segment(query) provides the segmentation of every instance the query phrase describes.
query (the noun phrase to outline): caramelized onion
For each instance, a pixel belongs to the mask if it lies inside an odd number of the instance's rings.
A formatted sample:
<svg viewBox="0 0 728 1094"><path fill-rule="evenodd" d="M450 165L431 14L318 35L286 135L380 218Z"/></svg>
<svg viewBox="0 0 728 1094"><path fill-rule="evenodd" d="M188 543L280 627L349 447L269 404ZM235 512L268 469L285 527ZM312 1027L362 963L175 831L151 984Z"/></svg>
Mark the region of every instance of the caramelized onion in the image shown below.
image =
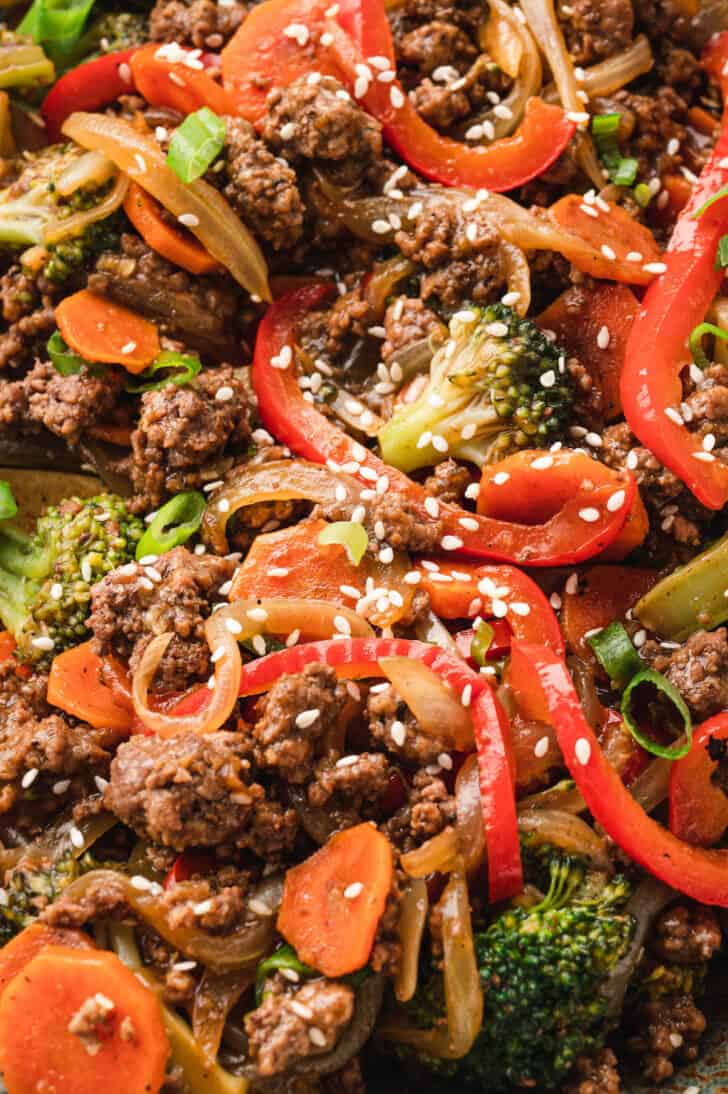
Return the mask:
<svg viewBox="0 0 728 1094"><path fill-rule="evenodd" d="M456 830L458 846L464 860L466 870L469 874L480 865L486 849L477 755L473 753L465 760L456 778L455 792L457 823Z"/></svg>
<svg viewBox="0 0 728 1094"><path fill-rule="evenodd" d="M243 994L255 981L256 968L251 965L248 970L223 973L214 973L206 970L195 992L191 1020L193 1036L208 1063L214 1066L221 1042L223 1032L229 1013Z"/></svg>
<svg viewBox="0 0 728 1094"><path fill-rule="evenodd" d="M512 133L522 119L527 101L539 92L542 84L542 66L539 52L529 28L517 17L513 8L502 0L488 0L491 14L481 34L486 50L502 70L516 80L508 95L499 104L510 112L510 116L504 117L505 111L494 112L492 107L468 117L467 124L458 131L461 136L474 125L490 122L493 127L493 139L499 139Z"/></svg>
<svg viewBox="0 0 728 1094"><path fill-rule="evenodd" d="M57 862L69 854L75 859L80 858L97 840L118 823L118 819L111 813L103 812L80 819L77 823L67 814L47 829L38 840L25 844L0 850L0 873L12 868L22 859ZM81 832L82 841L75 837L78 846L71 839L71 830Z"/></svg>
<svg viewBox="0 0 728 1094"><path fill-rule="evenodd" d="M590 98L612 94L647 72L653 67L654 59L649 41L644 35L638 35L627 49L587 69L585 75L583 86Z"/></svg>
<svg viewBox="0 0 728 1094"><path fill-rule="evenodd" d="M395 996L399 1002L407 1002L414 996L417 986L419 958L422 939L427 919L428 897L426 884L423 879L412 879L405 890L400 907L400 916L398 924L398 933L402 949L400 964L395 981Z"/></svg>
<svg viewBox="0 0 728 1094"><path fill-rule="evenodd" d="M449 686L427 666L415 658L401 657L380 658L379 664L384 674L391 682L416 719L421 730L429 736L443 738L453 749L464 750L473 747L473 732L472 721L469 711L453 693Z"/></svg>
<svg viewBox="0 0 728 1094"><path fill-rule="evenodd" d="M424 878L433 873L450 873L455 867L459 850L458 840L455 829L451 827L447 827L441 832L427 841L418 848L406 853L401 856L401 864L406 873L412 878Z"/></svg>
<svg viewBox="0 0 728 1094"><path fill-rule="evenodd" d="M605 840L599 836L590 825L574 814L554 809L543 809L520 813L518 819L519 830L530 834L537 844L549 844L562 848L566 851L587 858L597 869L611 873L612 868Z"/></svg>
<svg viewBox="0 0 728 1094"><path fill-rule="evenodd" d="M530 268L523 250L511 243L502 243L501 250L509 293L518 293L518 298L513 308L521 318L526 315L530 306L531 296L531 289Z"/></svg>

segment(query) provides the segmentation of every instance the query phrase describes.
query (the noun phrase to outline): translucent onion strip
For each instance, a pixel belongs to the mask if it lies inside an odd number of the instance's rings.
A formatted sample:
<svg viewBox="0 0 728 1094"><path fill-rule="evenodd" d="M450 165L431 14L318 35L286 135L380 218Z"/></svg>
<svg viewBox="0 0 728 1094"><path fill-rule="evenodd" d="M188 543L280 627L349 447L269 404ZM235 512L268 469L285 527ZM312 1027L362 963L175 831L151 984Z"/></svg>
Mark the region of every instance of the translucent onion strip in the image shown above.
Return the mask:
<svg viewBox="0 0 728 1094"><path fill-rule="evenodd" d="M55 218L46 225L43 238L45 244L52 244L70 236L74 236L83 232L88 225L107 218L122 204L128 190L129 182L127 175L119 173L114 185L107 195L99 202L88 209L80 211L66 218Z"/></svg>
<svg viewBox="0 0 728 1094"><path fill-rule="evenodd" d="M384 674L390 681L417 721L421 730L429 736L443 739L452 748L463 750L473 747L473 726L469 711L453 693L440 677L421 661L408 657L387 657L379 659L379 664Z"/></svg>
<svg viewBox="0 0 728 1094"><path fill-rule="evenodd" d="M530 268L523 250L511 243L504 243L501 248L506 275L509 294L517 294L518 298L513 306L518 315L522 317L526 315L530 306L531 298L531 287Z"/></svg>
<svg viewBox="0 0 728 1094"><path fill-rule="evenodd" d="M595 867L608 873L612 872L611 860L608 853L606 841L596 833L592 827L579 817L571 813L554 809L544 809L520 813L518 820L519 830L530 834L537 845L548 844L559 847L568 852L588 858Z"/></svg>
<svg viewBox="0 0 728 1094"><path fill-rule="evenodd" d="M186 225L215 259L228 269L234 278L253 296L263 300L271 300L265 259L255 239L235 214L220 193L202 179L184 185L169 167L161 150L153 139L141 133L123 119L105 115L75 112L63 124L63 134L83 147L103 151L122 170L160 202L173 216L191 215L198 223Z"/></svg>
<svg viewBox="0 0 728 1094"><path fill-rule="evenodd" d="M402 948L401 960L395 982L395 996L399 1002L408 1002L414 995L417 987L419 955L427 918L428 900L427 887L424 879L411 879L402 898L398 928L398 932Z"/></svg>
<svg viewBox="0 0 728 1094"><path fill-rule="evenodd" d="M583 86L590 98L609 95L627 85L640 76L650 71L654 64L654 59L649 41L644 35L638 35L627 49L585 70Z"/></svg>

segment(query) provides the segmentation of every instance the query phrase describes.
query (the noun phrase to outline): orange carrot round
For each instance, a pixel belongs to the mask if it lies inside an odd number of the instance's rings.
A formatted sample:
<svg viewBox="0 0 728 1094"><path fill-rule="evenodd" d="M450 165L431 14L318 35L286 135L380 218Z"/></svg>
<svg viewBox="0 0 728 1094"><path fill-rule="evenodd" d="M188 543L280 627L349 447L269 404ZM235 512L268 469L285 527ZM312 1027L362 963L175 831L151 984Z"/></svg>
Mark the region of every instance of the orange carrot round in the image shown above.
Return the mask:
<svg viewBox="0 0 728 1094"><path fill-rule="evenodd" d="M152 363L161 351L158 330L153 323L106 298L85 289L65 298L56 308L55 317L60 333L69 347L87 361L122 365L130 373L139 373Z"/></svg>
<svg viewBox="0 0 728 1094"><path fill-rule="evenodd" d="M92 943L82 931L49 926L41 923L33 923L8 942L0 951L0 998L9 983L41 952L47 947L52 945L65 947L71 949L93 949Z"/></svg>
<svg viewBox="0 0 728 1094"><path fill-rule="evenodd" d="M198 275L219 272L221 267L197 240L171 225L162 216L159 203L141 187L137 183L131 182L124 203L124 210L130 220L150 248L169 261L193 274Z"/></svg>
<svg viewBox="0 0 728 1094"><path fill-rule="evenodd" d="M337 833L315 854L287 872L277 926L280 933L296 950L300 959L330 977L338 977L351 973L364 966L369 958L380 918L384 911L393 876L392 852L388 839L371 824L365 823Z"/></svg>
<svg viewBox="0 0 728 1094"><path fill-rule="evenodd" d="M164 1081L169 1047L158 1000L114 954L104 951L81 951L62 946L49 946L41 952L8 984L0 1000L0 1064L9 1094L36 1094L44 1090L62 1094L157 1094Z"/></svg>
<svg viewBox="0 0 728 1094"><path fill-rule="evenodd" d="M103 664L102 659L92 652L91 641L68 649L54 658L50 670L47 695L50 704L88 723L96 728L125 733L131 730L133 719L131 705L122 705L116 692L102 680L101 675Z"/></svg>

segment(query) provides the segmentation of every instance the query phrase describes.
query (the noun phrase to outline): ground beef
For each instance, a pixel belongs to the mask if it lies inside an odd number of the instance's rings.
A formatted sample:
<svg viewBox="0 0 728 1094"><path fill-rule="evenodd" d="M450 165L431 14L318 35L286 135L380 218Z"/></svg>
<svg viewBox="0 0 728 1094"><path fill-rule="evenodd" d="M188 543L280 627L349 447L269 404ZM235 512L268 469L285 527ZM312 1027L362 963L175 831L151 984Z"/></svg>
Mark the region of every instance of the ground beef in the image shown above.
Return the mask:
<svg viewBox="0 0 728 1094"><path fill-rule="evenodd" d="M446 329L440 318L419 299L405 296L400 296L387 306L384 318L385 340L382 345L381 356L385 362L396 353L423 339L431 337L440 340L445 337Z"/></svg>
<svg viewBox="0 0 728 1094"><path fill-rule="evenodd" d="M96 376L85 367L78 374L61 375L49 361L38 361L22 382L29 420L43 426L71 444L77 443L83 431L95 424L111 411L123 389L124 381L119 370L108 369Z"/></svg>
<svg viewBox="0 0 728 1094"><path fill-rule="evenodd" d="M621 1084L617 1058L611 1049L605 1048L596 1051L591 1055L584 1055L577 1057L571 1080L564 1088L563 1094L620 1094Z"/></svg>
<svg viewBox="0 0 728 1094"><path fill-rule="evenodd" d="M465 493L471 482L471 475L467 468L459 464L453 458L449 458L436 465L432 474L428 476L424 483L425 491L432 496L444 502L461 505L465 497Z"/></svg>
<svg viewBox="0 0 728 1094"><path fill-rule="evenodd" d="M414 223L396 233L395 240L404 255L423 266L428 271L421 281L421 296L425 300L435 297L447 308L457 308L465 299L482 304L501 297L506 284L506 270L501 251L501 240L497 227L483 215L478 216L477 210L466 218L455 208L443 203L424 210Z"/></svg>
<svg viewBox="0 0 728 1094"><path fill-rule="evenodd" d="M651 661L653 668L662 673L680 692L696 720L701 721L725 709L728 705L728 632L724 626L711 632L699 631L690 636L676 651L665 651L656 643L646 643L642 651L645 658Z"/></svg>
<svg viewBox="0 0 728 1094"><path fill-rule="evenodd" d="M335 165L342 170L336 174L340 181L345 177L352 181L362 175L382 154L381 125L349 97L339 83L331 77L325 77L313 84L304 75L285 88L274 89L268 97L267 112L262 128L262 136L272 149L290 161L305 160Z"/></svg>
<svg viewBox="0 0 728 1094"><path fill-rule="evenodd" d="M326 314L326 352L333 359L343 356L352 339L365 337L374 320L372 309L360 282L355 287L337 298Z"/></svg>
<svg viewBox="0 0 728 1094"><path fill-rule="evenodd" d="M37 718L43 718L53 712L47 701L48 674L35 667L27 678L16 671L16 662L11 658L0 665L0 718L6 717L18 702L22 702Z"/></svg>
<svg viewBox="0 0 728 1094"><path fill-rule="evenodd" d="M403 853L413 849L439 833L456 820L455 800L442 778L429 766L416 772L408 790L408 801L384 825L383 830L396 848Z"/></svg>
<svg viewBox="0 0 728 1094"><path fill-rule="evenodd" d="M166 890L162 900L170 928L201 929L216 933L226 933L232 930L242 919L245 908L245 889L239 885L223 885L213 884L205 878L176 883Z"/></svg>
<svg viewBox="0 0 728 1094"><path fill-rule="evenodd" d="M188 847L213 846L226 843L249 848L265 858L290 849L296 832L296 814L272 801L266 801L263 787L251 781L247 742L240 734L216 732L204 736L192 733L170 738L135 736L119 748L111 767L110 784L105 793L105 805L143 837L181 851Z"/></svg>
<svg viewBox="0 0 728 1094"><path fill-rule="evenodd" d="M444 740L432 737L421 732L416 721L406 705L399 697L392 686L388 686L380 690L376 688L370 691L367 701L367 713L369 721L369 731L374 741L388 752L418 766L435 763L440 755L448 751Z"/></svg>
<svg viewBox="0 0 728 1094"><path fill-rule="evenodd" d="M39 301L35 283L32 278L23 272L20 266L14 264L0 278L0 311L4 320L11 324L32 313L36 308Z"/></svg>
<svg viewBox="0 0 728 1094"><path fill-rule="evenodd" d="M24 315L11 322L5 331L0 336L0 370L8 367L19 370L30 365L35 355L43 349L45 341L55 328L54 310L48 306L43 306L28 315Z"/></svg>
<svg viewBox="0 0 728 1094"><path fill-rule="evenodd" d="M388 789L391 771L388 760L382 753L361 753L341 758L326 758L317 765L314 779L308 784L307 795L309 804L315 808L325 808L327 813L336 817L336 829L347 827L364 819L371 819L378 811L379 803Z"/></svg>
<svg viewBox="0 0 728 1094"><path fill-rule="evenodd" d="M149 34L153 41L172 42L201 49L218 50L234 33L246 15L246 5L233 0L223 5L210 0L192 0L191 4L180 0L158 0L149 15Z"/></svg>
<svg viewBox="0 0 728 1094"><path fill-rule="evenodd" d="M691 995L677 995L646 1002L638 1008L633 1018L634 1028L639 1032L627 1042L630 1051L639 1056L643 1075L652 1082L659 1083L670 1077L675 1071L674 1061L689 1062L697 1058L699 1041L706 1027L706 1018L695 1005Z"/></svg>
<svg viewBox="0 0 728 1094"><path fill-rule="evenodd" d="M389 493L377 496L370 504L370 518L372 525L381 522L384 533L383 540L395 550L406 550L416 553L424 553L437 549L443 536L442 522L437 519L428 518L425 522L409 500L403 494Z"/></svg>
<svg viewBox="0 0 728 1094"><path fill-rule="evenodd" d="M257 136L252 126L246 120L227 118L226 123L227 136L224 150L226 183L223 188L223 193L234 210L258 238L268 243L275 251L288 250L298 242L303 231L304 207L297 186L295 173L282 158L274 156Z"/></svg>
<svg viewBox="0 0 728 1094"><path fill-rule="evenodd" d="M321 664L309 664L301 673L283 676L272 687L260 704L260 715L253 729L254 755L258 765L279 775L290 783L303 783L310 774L314 760L336 728L346 699L345 687L338 683L335 671Z"/></svg>
<svg viewBox="0 0 728 1094"><path fill-rule="evenodd" d="M626 155L638 159L640 177L647 177L675 169L680 163L687 149L686 138L687 103L673 88L665 86L657 89L654 95L643 95L624 90L616 92L610 101L622 115L618 136L621 150ZM673 138L679 142L679 151L673 155L667 152L667 146Z"/></svg>
<svg viewBox="0 0 728 1094"><path fill-rule="evenodd" d="M417 69L422 75L429 76L439 67L450 66L462 73L478 54L477 49L469 35L456 25L442 20L434 20L419 26L405 34L397 43L397 55L400 63Z"/></svg>
<svg viewBox="0 0 728 1094"><path fill-rule="evenodd" d="M101 654L111 652L129 661L132 672L139 663L145 649L153 637L170 631L174 634L160 662L156 679L163 690L184 689L193 679L208 675L210 670L209 649L204 633L204 622L209 615L220 586L231 578L235 566L234 561L209 555L196 556L181 546L160 557L153 567L131 563L110 572L92 590L91 613L87 624L93 633L96 650Z"/></svg>
<svg viewBox="0 0 728 1094"><path fill-rule="evenodd" d="M228 446L239 452L244 450L250 435L250 397L246 387L229 366L203 370L192 384L184 386L169 384L160 390L146 392L141 396L139 420L131 438L132 448L131 476L137 496L135 507L151 508L159 504L166 495L199 487L209 480L218 460L223 457Z"/></svg>
<svg viewBox="0 0 728 1094"><path fill-rule="evenodd" d="M659 958L669 964L675 963L692 965L708 962L721 945L722 933L716 914L712 909L702 905L677 904L663 911L656 921L650 941L650 950Z"/></svg>
<svg viewBox="0 0 728 1094"><path fill-rule="evenodd" d="M681 412L691 431L701 438L709 434L715 438L715 455L725 462L728 456L728 369L725 365L716 363L708 366L704 371L694 390L686 397L681 407Z"/></svg>
<svg viewBox="0 0 728 1094"><path fill-rule="evenodd" d="M641 30L649 36L652 41L658 42L666 38L672 39L680 44L684 44L688 37L691 19L686 13L686 9L680 0L640 0L635 4L634 11L635 18L637 25L635 30Z"/></svg>
<svg viewBox="0 0 728 1094"><path fill-rule="evenodd" d="M235 319L240 310L239 294L230 278L210 276L194 276L167 262L135 235L125 234L121 236L120 253L105 252L97 259L95 272L88 277L88 288L155 320L163 334L182 339L187 344L218 359L230 358L231 354L240 352L235 330Z"/></svg>
<svg viewBox="0 0 728 1094"><path fill-rule="evenodd" d="M278 980L272 981L273 989L265 997L261 1006L245 1016L245 1030L248 1037L249 1054L260 1075L264 1077L281 1074L305 1057L321 1055L332 1050L354 1013L354 990L346 985L321 978L305 984L294 991L288 991Z"/></svg>
<svg viewBox="0 0 728 1094"><path fill-rule="evenodd" d="M558 11L560 21L569 52L577 65L584 66L592 65L625 49L632 42L634 17L631 0L567 0L561 0Z"/></svg>

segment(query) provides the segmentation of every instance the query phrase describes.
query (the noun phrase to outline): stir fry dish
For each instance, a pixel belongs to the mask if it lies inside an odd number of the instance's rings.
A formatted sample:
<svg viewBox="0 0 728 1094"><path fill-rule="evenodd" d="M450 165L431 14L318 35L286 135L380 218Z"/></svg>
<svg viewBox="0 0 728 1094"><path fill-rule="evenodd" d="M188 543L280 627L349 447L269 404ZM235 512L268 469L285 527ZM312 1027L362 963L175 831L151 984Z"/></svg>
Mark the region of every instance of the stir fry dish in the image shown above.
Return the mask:
<svg viewBox="0 0 728 1094"><path fill-rule="evenodd" d="M723 0L149 0L0 0L0 924L0 1089L6 1094L386 1094L447 1092L599 1094L664 1089L710 1045L719 1051L721 948L728 898L728 4Z"/></svg>

